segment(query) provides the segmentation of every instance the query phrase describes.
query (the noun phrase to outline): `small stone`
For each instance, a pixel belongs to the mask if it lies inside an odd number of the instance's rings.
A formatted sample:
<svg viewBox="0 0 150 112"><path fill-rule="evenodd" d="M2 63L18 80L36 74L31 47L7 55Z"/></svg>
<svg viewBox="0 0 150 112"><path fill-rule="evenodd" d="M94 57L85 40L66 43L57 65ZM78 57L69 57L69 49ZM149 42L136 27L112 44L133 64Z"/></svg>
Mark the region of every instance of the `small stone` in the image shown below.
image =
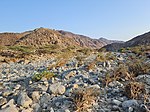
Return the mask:
<svg viewBox="0 0 150 112"><path fill-rule="evenodd" d="M128 109L130 107L139 107L139 105L137 101L138 100L127 100L128 101L124 101L122 104L122 106L124 109Z"/></svg>
<svg viewBox="0 0 150 112"><path fill-rule="evenodd" d="M12 95L12 91L7 90L3 92L2 95L2 96L6 97L10 95L11 93Z"/></svg>
<svg viewBox="0 0 150 112"><path fill-rule="evenodd" d="M17 84L14 89L17 90L22 86L18 84Z"/></svg>
<svg viewBox="0 0 150 112"><path fill-rule="evenodd" d="M7 102L6 98L0 98L0 106L1 106L7 103Z"/></svg>
<svg viewBox="0 0 150 112"><path fill-rule="evenodd" d="M75 75L74 71L72 71L66 75L65 76L66 79L68 79L74 76Z"/></svg>
<svg viewBox="0 0 150 112"><path fill-rule="evenodd" d="M61 85L61 83L55 83L51 85L50 84L49 91L50 93L57 94L64 94L66 90L65 86Z"/></svg>
<svg viewBox="0 0 150 112"><path fill-rule="evenodd" d="M129 107L128 112L134 112L134 109L131 107Z"/></svg>
<svg viewBox="0 0 150 112"><path fill-rule="evenodd" d="M114 99L113 98L112 103L118 106L122 103L121 101Z"/></svg>
<svg viewBox="0 0 150 112"><path fill-rule="evenodd" d="M150 112L150 108L149 110L148 107L146 105L142 104L141 103L140 108L141 112Z"/></svg>
<svg viewBox="0 0 150 112"><path fill-rule="evenodd" d="M32 105L33 111L34 112L41 112L41 108L39 104L37 103L36 103Z"/></svg>
<svg viewBox="0 0 150 112"><path fill-rule="evenodd" d="M27 93L23 92L21 92L18 97L17 102L18 105L22 105L21 106L26 108L30 106L29 105L33 104L32 103L32 100L28 97Z"/></svg>
<svg viewBox="0 0 150 112"><path fill-rule="evenodd" d="M79 87L78 84L73 84L73 89L77 89Z"/></svg>
<svg viewBox="0 0 150 112"><path fill-rule="evenodd" d="M27 108L29 109L24 109L20 112L33 112L33 109L31 108Z"/></svg>
<svg viewBox="0 0 150 112"><path fill-rule="evenodd" d="M50 111L50 112L54 112L54 110L51 106Z"/></svg>
<svg viewBox="0 0 150 112"><path fill-rule="evenodd" d="M43 109L44 108L48 105L47 104L51 99L51 95L47 93L43 94L40 98L40 105Z"/></svg>
<svg viewBox="0 0 150 112"><path fill-rule="evenodd" d="M66 109L65 112L70 112L70 110L68 109Z"/></svg>
<svg viewBox="0 0 150 112"><path fill-rule="evenodd" d="M0 112L18 112L18 111L15 105L14 104L14 100L12 98L8 103L2 106Z"/></svg>
<svg viewBox="0 0 150 112"><path fill-rule="evenodd" d="M37 102L39 100L40 96L38 91L34 91L32 94L32 97L33 101Z"/></svg>

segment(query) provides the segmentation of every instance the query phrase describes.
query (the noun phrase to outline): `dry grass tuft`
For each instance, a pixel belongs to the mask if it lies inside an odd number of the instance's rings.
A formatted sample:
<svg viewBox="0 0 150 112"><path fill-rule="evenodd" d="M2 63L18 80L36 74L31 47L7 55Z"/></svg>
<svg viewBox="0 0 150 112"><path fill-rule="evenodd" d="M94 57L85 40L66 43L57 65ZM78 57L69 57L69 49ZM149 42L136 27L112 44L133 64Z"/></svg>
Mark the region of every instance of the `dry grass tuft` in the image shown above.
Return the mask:
<svg viewBox="0 0 150 112"><path fill-rule="evenodd" d="M97 88L91 87L87 87L89 88L79 88L73 91L73 96L72 96L75 106L76 112L86 112L87 110L88 109L89 109L96 100L98 95L99 95L99 89Z"/></svg>
<svg viewBox="0 0 150 112"><path fill-rule="evenodd" d="M132 99L137 99L143 97L140 95L145 94L145 85L143 83L137 82L129 82L125 87L125 91L127 96Z"/></svg>

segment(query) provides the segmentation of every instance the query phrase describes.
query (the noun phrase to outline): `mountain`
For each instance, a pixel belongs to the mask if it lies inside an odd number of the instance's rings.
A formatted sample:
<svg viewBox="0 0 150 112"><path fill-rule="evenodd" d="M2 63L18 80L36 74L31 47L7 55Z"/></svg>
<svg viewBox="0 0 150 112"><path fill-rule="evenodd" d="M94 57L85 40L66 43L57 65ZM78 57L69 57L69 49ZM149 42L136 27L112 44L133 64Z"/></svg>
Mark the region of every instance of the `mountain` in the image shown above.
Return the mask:
<svg viewBox="0 0 150 112"><path fill-rule="evenodd" d="M147 32L147 33L140 35L126 42L124 46L127 47L132 47L140 45L149 45L150 43L150 32Z"/></svg>
<svg viewBox="0 0 150 112"><path fill-rule="evenodd" d="M0 43L1 46L4 45L10 46L15 45L31 46L40 47L38 46L52 45L50 44L54 45L56 44L62 46L62 47L69 46L76 46L92 48L100 48L108 44L110 44L114 42L115 41L108 40L103 38L97 39L93 39L89 37L82 35L80 35L65 31L61 30L55 30L44 28L38 28L36 29L31 31L27 31L22 33L2 33L0 34L0 38L2 41Z"/></svg>
<svg viewBox="0 0 150 112"><path fill-rule="evenodd" d="M114 42L115 42L117 41L109 40L108 40L104 38L97 39L93 39L89 37L83 35L73 34L73 33L61 30L57 31L62 34L64 36L74 40L74 41L82 47L87 47L96 48L100 48L108 44L110 44Z"/></svg>
<svg viewBox="0 0 150 112"><path fill-rule="evenodd" d="M114 43L107 45L102 48L104 48L108 51L116 51L120 49L121 48L133 47L141 45L150 45L150 32L148 32L146 33L133 38L130 40L123 43Z"/></svg>

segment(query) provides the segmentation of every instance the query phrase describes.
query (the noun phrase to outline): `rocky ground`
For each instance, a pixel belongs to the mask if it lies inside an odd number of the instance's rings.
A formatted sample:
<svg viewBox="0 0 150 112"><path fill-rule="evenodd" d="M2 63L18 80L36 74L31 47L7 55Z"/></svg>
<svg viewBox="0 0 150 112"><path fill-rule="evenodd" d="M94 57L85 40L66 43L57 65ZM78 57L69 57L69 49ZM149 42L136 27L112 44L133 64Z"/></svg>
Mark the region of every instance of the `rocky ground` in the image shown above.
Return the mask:
<svg viewBox="0 0 150 112"><path fill-rule="evenodd" d="M47 59L39 61L26 61L22 60L17 62L1 63L0 68L0 112L73 112L75 111L80 112L84 111L93 112L150 112L150 97L148 96L150 93L150 73L142 74L135 77L136 81L142 82L144 85L144 89L145 91L143 95L145 94L146 100L133 98L129 98L126 94L125 87L128 82L124 79L120 80L114 80L110 81L107 85L103 82L106 77L106 74L111 70L118 66L118 63L122 62L122 63L126 61L128 57L128 54L122 53L114 53L113 55L117 58L114 60L102 62L97 65L96 64L94 69L86 69L85 63L79 66L77 65L78 61L73 58L69 61L63 66L59 67L53 67L48 69L50 65L52 65L56 63L55 59ZM33 80L33 76L37 73L40 73L45 70L55 74L52 78L48 79L44 77L37 81ZM91 62L95 59L96 55L92 55L87 58L85 62ZM146 59L147 63L150 63L150 59Z"/></svg>

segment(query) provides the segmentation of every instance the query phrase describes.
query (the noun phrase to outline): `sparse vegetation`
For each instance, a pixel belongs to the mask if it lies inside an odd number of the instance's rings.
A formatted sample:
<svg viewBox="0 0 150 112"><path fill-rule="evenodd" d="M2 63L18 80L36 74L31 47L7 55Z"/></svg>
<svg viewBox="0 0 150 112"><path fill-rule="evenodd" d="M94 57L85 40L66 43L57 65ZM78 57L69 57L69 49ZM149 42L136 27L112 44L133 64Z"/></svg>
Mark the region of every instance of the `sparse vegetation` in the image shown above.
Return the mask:
<svg viewBox="0 0 150 112"><path fill-rule="evenodd" d="M143 83L137 82L134 81L133 83L132 81L130 82L127 84L126 83L125 90L126 94L129 98L134 99L142 98L143 97L145 93L145 87ZM142 94L143 96L141 96Z"/></svg>
<svg viewBox="0 0 150 112"><path fill-rule="evenodd" d="M131 72L136 76L149 73L150 71L150 63L143 62L145 61L141 59L135 59L131 61L130 60L127 64L129 73L130 72L131 74Z"/></svg>
<svg viewBox="0 0 150 112"><path fill-rule="evenodd" d="M39 54L50 54L54 53L55 54L59 52L60 50L59 51L60 47L59 45L46 45L48 46L43 46L36 49L36 53Z"/></svg>
<svg viewBox="0 0 150 112"><path fill-rule="evenodd" d="M72 96L75 106L76 112L84 112L88 110L86 109L89 109L96 100L100 93L98 88L88 87L86 88L79 88L73 91L73 95Z"/></svg>
<svg viewBox="0 0 150 112"><path fill-rule="evenodd" d="M98 62L102 62L106 61L106 59L104 53L102 52L103 53L99 53L96 58L97 63Z"/></svg>
<svg viewBox="0 0 150 112"><path fill-rule="evenodd" d="M44 70L46 71L42 71L41 73L35 73L32 77L33 82L34 81L38 81L42 79L43 77L47 79L49 79L55 76L55 74L51 72Z"/></svg>
<svg viewBox="0 0 150 112"><path fill-rule="evenodd" d="M8 49L15 51L19 51L25 54L29 54L33 53L34 50L33 47L29 46L9 46Z"/></svg>

